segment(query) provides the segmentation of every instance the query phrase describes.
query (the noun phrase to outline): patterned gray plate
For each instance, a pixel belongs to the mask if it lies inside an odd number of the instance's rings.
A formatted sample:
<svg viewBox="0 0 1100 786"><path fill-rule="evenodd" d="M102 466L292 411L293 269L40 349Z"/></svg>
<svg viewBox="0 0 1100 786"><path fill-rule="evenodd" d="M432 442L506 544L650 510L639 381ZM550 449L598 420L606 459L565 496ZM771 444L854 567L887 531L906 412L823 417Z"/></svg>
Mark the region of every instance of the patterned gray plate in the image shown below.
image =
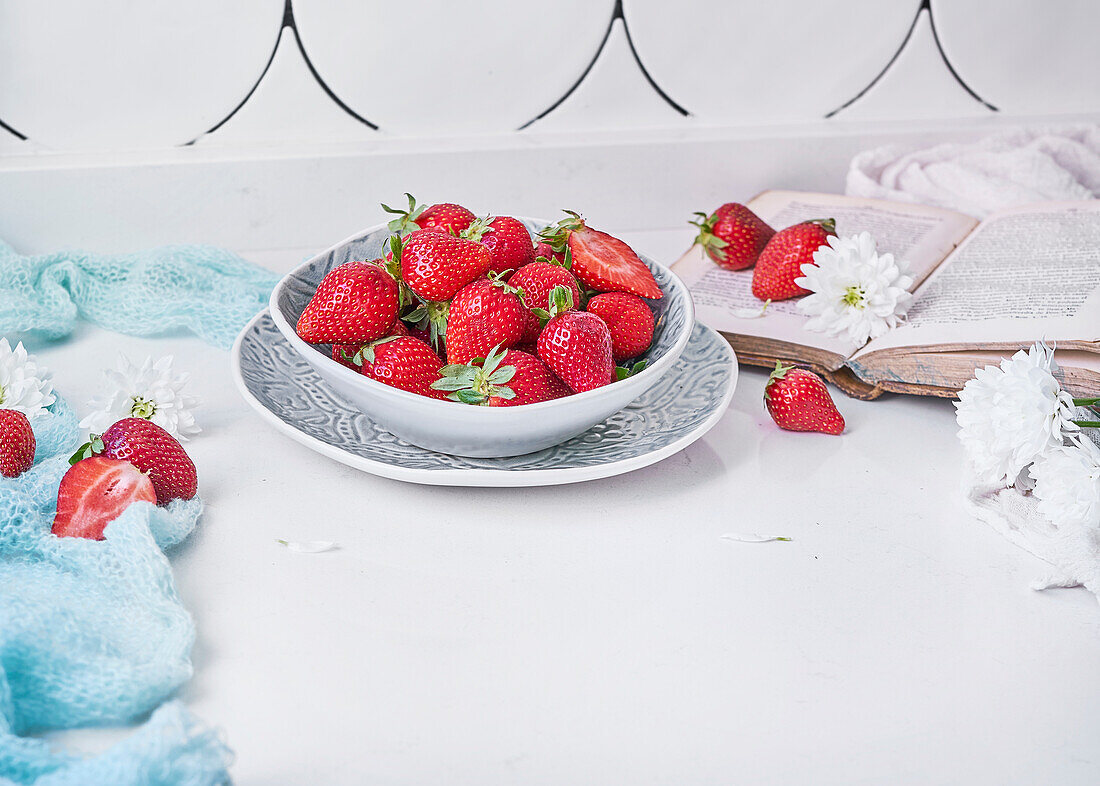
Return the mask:
<svg viewBox="0 0 1100 786"><path fill-rule="evenodd" d="M292 438L323 455L373 474L416 483L462 486L530 486L569 483L615 475L652 464L683 449L708 431L726 410L738 375L736 359L728 343L709 328L698 323L677 364L653 387L627 407L586 432L552 448L517 457L482 459L452 456L422 449L396 438L329 390L325 383L283 338L266 310L253 319L237 339L231 358L233 373L242 395L263 417Z"/></svg>

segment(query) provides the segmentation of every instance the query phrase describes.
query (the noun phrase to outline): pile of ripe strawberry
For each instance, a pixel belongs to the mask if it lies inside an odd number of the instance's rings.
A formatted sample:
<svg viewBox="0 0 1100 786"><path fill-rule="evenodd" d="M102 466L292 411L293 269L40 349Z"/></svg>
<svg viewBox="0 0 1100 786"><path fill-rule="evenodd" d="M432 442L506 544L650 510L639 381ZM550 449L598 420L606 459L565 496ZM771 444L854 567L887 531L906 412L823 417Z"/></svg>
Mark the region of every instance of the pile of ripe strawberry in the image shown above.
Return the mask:
<svg viewBox="0 0 1100 786"><path fill-rule="evenodd" d="M506 216L478 218L469 210L451 202L422 207L408 194L408 209L382 208L396 217L388 225L393 234L382 259L347 262L326 274L298 320L296 331L305 342L332 345L332 359L374 380L423 396L485 406L510 406L536 403L598 388L643 369L644 361L627 368L615 365L643 354L652 343L655 321L648 301L663 295L649 268L625 242L587 226L581 216L568 210L565 218L533 238L522 221Z"/></svg>
<svg viewBox="0 0 1100 786"><path fill-rule="evenodd" d="M710 214L695 212L697 220L689 222L700 229L695 241L717 265L730 270L753 269L751 289L755 297L766 302L790 299L811 293L794 282L803 275L801 266L813 263L813 255L835 232L835 220L829 219L808 221L793 225L777 232L744 204L726 202ZM822 379L814 372L777 363L764 389L765 406L777 425L786 430L841 434L845 427L845 422L832 400Z"/></svg>
<svg viewBox="0 0 1100 786"><path fill-rule="evenodd" d="M143 501L163 506L175 499L192 499L197 492L197 477L194 465L178 441L160 426L141 418L127 418L114 423L103 435L93 435L90 442L80 448L70 461L71 465L61 480L52 532L56 535L101 540L106 525L117 518L131 503ZM35 457L36 441L28 418L20 411L0 408L0 476L16 477L31 468Z"/></svg>

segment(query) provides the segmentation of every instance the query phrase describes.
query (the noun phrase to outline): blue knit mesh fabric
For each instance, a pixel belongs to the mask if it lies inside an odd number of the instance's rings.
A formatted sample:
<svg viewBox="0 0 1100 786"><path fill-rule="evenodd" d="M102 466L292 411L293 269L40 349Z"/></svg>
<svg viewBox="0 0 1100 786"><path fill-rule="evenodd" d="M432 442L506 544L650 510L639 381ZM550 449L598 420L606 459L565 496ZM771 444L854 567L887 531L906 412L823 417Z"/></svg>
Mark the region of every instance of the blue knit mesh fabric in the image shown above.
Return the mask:
<svg viewBox="0 0 1100 786"><path fill-rule="evenodd" d="M51 751L48 743L38 739L0 736L0 786L33 784L37 786L216 786L227 782L231 754L217 734L200 723L177 701L171 701L158 708L147 722L126 739L98 756L87 758Z"/></svg>
<svg viewBox="0 0 1100 786"><path fill-rule="evenodd" d="M105 723L137 722L172 694L191 674L190 652L195 636L193 622L177 596L169 564L162 550L187 538L202 512L201 500L176 500L166 507L136 502L106 528L104 541L56 537L50 533L59 483L68 467L67 456L75 449L78 431L71 411L60 397L48 412L31 419L38 444L33 468L17 478L0 478L0 784L202 784L223 782L228 761L227 748L179 705L167 704L125 741L99 756L85 759L51 750L44 741L16 736L31 731Z"/></svg>
<svg viewBox="0 0 1100 786"><path fill-rule="evenodd" d="M278 277L226 250L204 246L169 246L130 254L96 255L79 252L65 252L36 256L21 256L0 240L0 334L35 330L52 339L71 333L78 315L107 329L130 335L148 336L179 328L189 329L209 343L228 348L244 324L264 307Z"/></svg>
<svg viewBox="0 0 1100 786"><path fill-rule="evenodd" d="M41 412L30 418L30 422L36 441L35 459L36 463L48 458L62 454L67 450L73 452L80 439L80 430L76 415L60 396L55 395L55 401L46 411Z"/></svg>

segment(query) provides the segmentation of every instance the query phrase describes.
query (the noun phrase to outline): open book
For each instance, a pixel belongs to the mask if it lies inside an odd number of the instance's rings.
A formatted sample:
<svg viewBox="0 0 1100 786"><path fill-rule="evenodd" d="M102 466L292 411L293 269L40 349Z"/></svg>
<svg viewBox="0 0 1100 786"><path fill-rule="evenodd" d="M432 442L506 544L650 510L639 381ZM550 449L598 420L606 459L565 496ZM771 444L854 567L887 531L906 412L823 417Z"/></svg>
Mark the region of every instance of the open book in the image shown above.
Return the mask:
<svg viewBox="0 0 1100 786"><path fill-rule="evenodd" d="M810 366L853 397L869 399L888 391L952 397L972 376L975 368L993 363L1041 339L1055 344L1064 388L1077 395L1096 395L1100 387L1100 201L1038 204L996 213L982 221L944 209L878 200L799 192L767 191L746 204L777 230L804 220L834 217L839 237L867 231L877 240L878 250L907 261L914 280L914 301L903 324L863 345L803 328L809 318L797 309L797 299L772 303L761 318L746 318L746 312L758 312L763 304L750 293L752 270L731 271L718 267L696 245L672 267L693 292L699 320L723 333L746 364L773 366L778 359Z"/></svg>

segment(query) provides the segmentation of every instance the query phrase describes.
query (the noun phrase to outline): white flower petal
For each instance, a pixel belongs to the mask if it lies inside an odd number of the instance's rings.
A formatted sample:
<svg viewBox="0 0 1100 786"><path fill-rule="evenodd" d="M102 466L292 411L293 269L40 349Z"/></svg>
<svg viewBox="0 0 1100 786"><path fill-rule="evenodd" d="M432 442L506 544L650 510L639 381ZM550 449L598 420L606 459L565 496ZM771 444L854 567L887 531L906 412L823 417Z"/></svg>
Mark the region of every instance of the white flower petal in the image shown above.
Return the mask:
<svg viewBox="0 0 1100 786"><path fill-rule="evenodd" d="M21 342L13 350L7 338L0 338L0 408L18 410L30 418L39 414L55 402L50 374L46 368L38 364L36 357L28 353Z"/></svg>
<svg viewBox="0 0 1100 786"><path fill-rule="evenodd" d="M1069 444L1053 448L1038 459L1030 469L1030 474L1034 481L1033 495L1038 499L1038 510L1060 529L1100 529L1100 451L1089 439L1076 439Z"/></svg>
<svg viewBox="0 0 1100 786"><path fill-rule="evenodd" d="M280 540L276 541L283 545L290 551L300 553L319 553L337 549L339 545L334 542L328 541L311 541L303 542Z"/></svg>
<svg viewBox="0 0 1100 786"><path fill-rule="evenodd" d="M1059 368L1053 359L1053 349L1040 343L1001 361L1000 365L980 368L959 393L956 416L960 428L959 437L973 470L980 481L993 485L1008 485L1029 465L1049 450L1063 446L1066 436L1080 430L1072 421L1074 410L1071 397L1061 389L1053 373Z"/></svg>
<svg viewBox="0 0 1100 786"><path fill-rule="evenodd" d="M734 533L726 533L720 536L723 539L740 542L749 543L758 543L780 541L791 541L791 538L782 536L766 536L753 533L742 534Z"/></svg>
<svg viewBox="0 0 1100 786"><path fill-rule="evenodd" d="M913 283L913 277L906 275L907 264L894 260L893 254L878 255L874 239L866 231L858 235L844 238L829 236L827 245L819 248L813 255L814 264L802 265L803 276L795 280L796 284L812 292L797 303L798 310L812 317L804 326L808 330L838 335L844 332L853 343L861 344L897 325L911 305L912 296L908 289Z"/></svg>
<svg viewBox="0 0 1100 786"><path fill-rule="evenodd" d="M201 430L195 423L193 412L199 400L182 391L191 375L173 372L171 354L155 360L148 356L139 367L123 355L119 355L116 369L105 370L103 377L103 390L88 403L93 411L81 421L81 426L99 434L121 419L134 416L145 417L163 428L182 442Z"/></svg>

